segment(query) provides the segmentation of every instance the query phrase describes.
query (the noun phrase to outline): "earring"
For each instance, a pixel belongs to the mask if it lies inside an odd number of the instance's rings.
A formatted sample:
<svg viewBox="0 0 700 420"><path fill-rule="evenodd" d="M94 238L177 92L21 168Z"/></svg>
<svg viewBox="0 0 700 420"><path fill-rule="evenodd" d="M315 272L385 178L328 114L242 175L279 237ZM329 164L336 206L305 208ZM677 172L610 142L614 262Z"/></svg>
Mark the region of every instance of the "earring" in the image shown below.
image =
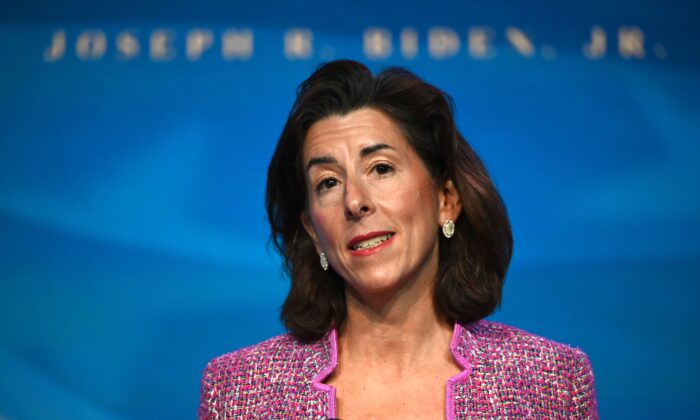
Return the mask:
<svg viewBox="0 0 700 420"><path fill-rule="evenodd" d="M447 218L442 225L442 232L445 237L449 239L450 238L454 235L455 231L455 223Z"/></svg>
<svg viewBox="0 0 700 420"><path fill-rule="evenodd" d="M327 271L329 265L328 262L327 258L324 252L321 252L321 253L319 256L321 266L324 271Z"/></svg>

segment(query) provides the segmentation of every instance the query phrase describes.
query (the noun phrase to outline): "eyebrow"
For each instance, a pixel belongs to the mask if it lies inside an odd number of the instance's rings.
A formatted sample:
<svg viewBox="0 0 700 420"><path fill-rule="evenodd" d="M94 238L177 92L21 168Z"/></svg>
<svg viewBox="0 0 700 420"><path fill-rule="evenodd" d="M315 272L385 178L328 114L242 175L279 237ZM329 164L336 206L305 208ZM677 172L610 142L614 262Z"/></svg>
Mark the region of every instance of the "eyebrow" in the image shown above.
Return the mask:
<svg viewBox="0 0 700 420"><path fill-rule="evenodd" d="M308 172L312 166L316 165L327 164L332 164L337 163L337 159L327 156L323 156L321 157L317 157L310 159L308 163L307 162L306 171Z"/></svg>
<svg viewBox="0 0 700 420"><path fill-rule="evenodd" d="M372 145L364 148L360 151L360 155L363 159L364 158L376 152L381 150L388 149L394 150L392 147L386 144L382 143L377 143L379 144Z"/></svg>
<svg viewBox="0 0 700 420"><path fill-rule="evenodd" d="M364 148L360 152L360 157L364 158L368 156L381 150L387 149L394 150L394 148L386 144L382 143L378 143ZM335 164L338 162L335 158L328 156L322 156L310 159L306 166L306 171L308 172L312 166L316 165L327 164Z"/></svg>

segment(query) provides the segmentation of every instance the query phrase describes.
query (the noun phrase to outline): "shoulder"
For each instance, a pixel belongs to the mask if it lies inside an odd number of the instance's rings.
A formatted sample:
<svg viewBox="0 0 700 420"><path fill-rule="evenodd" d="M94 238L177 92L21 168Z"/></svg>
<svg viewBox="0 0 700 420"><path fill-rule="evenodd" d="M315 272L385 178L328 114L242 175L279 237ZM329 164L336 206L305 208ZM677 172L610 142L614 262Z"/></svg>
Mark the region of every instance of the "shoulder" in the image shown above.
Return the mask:
<svg viewBox="0 0 700 420"><path fill-rule="evenodd" d="M268 339L260 343L239 349L235 351L218 356L209 362L205 370L205 374L215 376L229 376L249 371L251 368L255 370L263 370L267 367L274 369L278 361L282 360L286 357L298 354L304 348L304 344L297 341L290 334L283 334Z"/></svg>
<svg viewBox="0 0 700 420"><path fill-rule="evenodd" d="M295 374L314 353L316 349L313 344L302 343L289 334L283 334L271 338L259 343L216 357L207 364L202 378L203 386L208 385L212 388L229 388L238 384L251 383L263 387L265 383L276 381L282 376Z"/></svg>
<svg viewBox="0 0 700 420"><path fill-rule="evenodd" d="M553 409L552 413L565 413L570 416L579 413L594 416L597 411L593 372L589 359L581 349L554 341L520 329L495 322L483 320L463 326L463 343L474 374L495 388L501 390L509 388L520 397L532 401L547 400L547 405Z"/></svg>
<svg viewBox="0 0 700 420"><path fill-rule="evenodd" d="M563 362L587 359L585 353L578 348L565 344L559 343L550 339L528 332L518 328L491 321L482 320L463 327L468 339L472 344L472 349L477 353L481 350L491 352L498 350L507 355L517 356L535 360L541 358L552 361L559 360Z"/></svg>
<svg viewBox="0 0 700 420"><path fill-rule="evenodd" d="M308 343L301 342L289 334L283 334L253 345L216 357L207 364L202 376L199 418L230 418L245 417L253 414L257 415L284 416L289 415L294 416L297 411L317 410L317 404L308 401L312 383L320 368L326 362L328 351L327 340L323 339Z"/></svg>

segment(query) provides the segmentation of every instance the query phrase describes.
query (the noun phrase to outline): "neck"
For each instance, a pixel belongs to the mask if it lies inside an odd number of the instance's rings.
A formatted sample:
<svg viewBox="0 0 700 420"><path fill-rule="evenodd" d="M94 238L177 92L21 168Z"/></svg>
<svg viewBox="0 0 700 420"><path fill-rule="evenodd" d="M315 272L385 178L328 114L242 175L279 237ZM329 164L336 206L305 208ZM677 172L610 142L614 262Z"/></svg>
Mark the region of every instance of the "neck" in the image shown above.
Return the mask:
<svg viewBox="0 0 700 420"><path fill-rule="evenodd" d="M399 369L409 366L419 366L422 361L445 357L449 357L449 344L452 337L452 326L437 316L433 303L433 290L435 277L433 276L407 283L400 291L393 293L363 294L346 289L347 316L339 332L339 342L342 359L367 366L393 364Z"/></svg>

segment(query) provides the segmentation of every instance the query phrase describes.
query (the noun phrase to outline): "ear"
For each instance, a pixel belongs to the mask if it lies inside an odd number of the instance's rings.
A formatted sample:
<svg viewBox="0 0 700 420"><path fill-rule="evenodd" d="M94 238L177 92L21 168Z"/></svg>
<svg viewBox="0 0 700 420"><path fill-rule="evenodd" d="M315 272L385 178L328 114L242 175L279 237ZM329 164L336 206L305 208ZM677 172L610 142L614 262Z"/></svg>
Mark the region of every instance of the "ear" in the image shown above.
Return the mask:
<svg viewBox="0 0 700 420"><path fill-rule="evenodd" d="M456 222L462 211L462 205L460 196L452 180L448 179L441 188L438 194L439 200L439 218L438 223L441 225L448 219Z"/></svg>
<svg viewBox="0 0 700 420"><path fill-rule="evenodd" d="M301 214L301 220L305 230L312 240L316 249L317 253L321 253L322 251L314 228L307 210L304 210Z"/></svg>

